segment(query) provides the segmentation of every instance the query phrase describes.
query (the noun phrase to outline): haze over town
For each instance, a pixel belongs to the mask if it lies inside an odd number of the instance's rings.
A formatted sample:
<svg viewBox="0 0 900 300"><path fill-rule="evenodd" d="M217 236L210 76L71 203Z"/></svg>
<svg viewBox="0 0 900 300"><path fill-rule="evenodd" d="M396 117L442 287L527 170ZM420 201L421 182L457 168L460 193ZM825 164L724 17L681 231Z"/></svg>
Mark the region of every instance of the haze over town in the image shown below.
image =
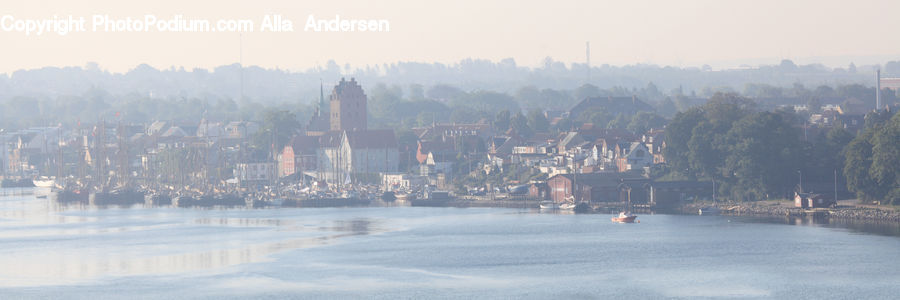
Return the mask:
<svg viewBox="0 0 900 300"><path fill-rule="evenodd" d="M900 40L892 36L900 26L899 1L680 1L288 1L47 1L5 3L0 19L0 298L100 298L123 294L152 298L409 298L450 297L470 299L668 298L887 299L900 294L900 238Z"/></svg>
<svg viewBox="0 0 900 300"><path fill-rule="evenodd" d="M13 32L0 32L8 47L1 48L0 72L55 66L83 66L89 62L97 62L102 70L121 73L146 63L156 68L212 68L237 62L242 58L243 64L297 71L324 66L331 59L357 68L406 61L451 64L468 58L498 61L510 57L522 66L539 67L547 56L566 63L583 63L585 59L584 43L591 40L593 65L613 65L654 64L663 66L728 68L776 63L782 59L790 59L799 64L822 63L829 67L845 67L851 62L861 65L883 63L900 53L900 40L888 38L883 33L884 28L900 28L900 20L894 16L900 5L893 1L855 1L852 6L843 1L704 1L555 1L551 6L542 1L459 1L440 3L404 0L396 1L326 1L302 2L281 0L247 1L159 1L136 3L97 1L90 5L55 0L38 2L26 1L5 4L3 14L19 18L49 18L53 16L105 14L114 17L141 17L149 12L160 17L259 19L268 14L282 14L300 28L310 13L324 19L339 15L345 18L390 20L391 32L337 33L296 31L291 33L204 33L93 33L63 36L48 35L36 37Z"/></svg>

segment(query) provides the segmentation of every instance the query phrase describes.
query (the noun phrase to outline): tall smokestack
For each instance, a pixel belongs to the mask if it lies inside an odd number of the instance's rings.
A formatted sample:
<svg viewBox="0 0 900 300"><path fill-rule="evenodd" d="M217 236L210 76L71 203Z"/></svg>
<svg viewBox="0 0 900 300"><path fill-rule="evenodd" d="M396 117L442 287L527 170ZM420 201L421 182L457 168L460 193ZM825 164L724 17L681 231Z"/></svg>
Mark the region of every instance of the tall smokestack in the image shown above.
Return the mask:
<svg viewBox="0 0 900 300"><path fill-rule="evenodd" d="M880 69L876 69L875 75L876 83L875 81L876 95L876 106L875 110L878 111L882 106L881 101L880 90L881 92L880 83Z"/></svg>
<svg viewBox="0 0 900 300"><path fill-rule="evenodd" d="M591 69L590 62L590 44L588 40L586 43L586 56L587 76L587 83L590 83L591 77L591 72L590 67Z"/></svg>

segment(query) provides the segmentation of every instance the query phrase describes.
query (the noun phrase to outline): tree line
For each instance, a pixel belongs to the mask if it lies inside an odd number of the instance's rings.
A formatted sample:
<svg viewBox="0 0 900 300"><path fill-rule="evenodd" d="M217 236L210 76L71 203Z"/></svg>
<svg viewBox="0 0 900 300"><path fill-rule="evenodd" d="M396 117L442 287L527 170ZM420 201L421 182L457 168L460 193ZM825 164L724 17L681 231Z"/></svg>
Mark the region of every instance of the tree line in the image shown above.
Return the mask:
<svg viewBox="0 0 900 300"><path fill-rule="evenodd" d="M666 177L671 179L716 180L720 196L737 201L790 198L794 192L801 191L802 182L839 182L863 200L900 204L900 179L897 175L900 168L900 117L889 112L867 114L865 129L855 137L840 125L834 126L811 137L804 134L805 120L791 110L761 111L753 100L733 93L717 93L706 104L676 114L666 128L666 147L664 153L667 164Z"/></svg>

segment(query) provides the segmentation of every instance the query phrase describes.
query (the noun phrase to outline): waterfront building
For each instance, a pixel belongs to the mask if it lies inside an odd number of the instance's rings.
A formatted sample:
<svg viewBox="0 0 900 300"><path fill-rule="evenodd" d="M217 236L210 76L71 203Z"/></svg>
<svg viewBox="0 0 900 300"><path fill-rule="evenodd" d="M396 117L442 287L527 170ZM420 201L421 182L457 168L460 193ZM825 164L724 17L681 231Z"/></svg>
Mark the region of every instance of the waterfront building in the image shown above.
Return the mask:
<svg viewBox="0 0 900 300"><path fill-rule="evenodd" d="M359 84L352 77L350 81L342 79L334 88L330 97L330 129L333 131L339 131L343 130L347 131L362 130L367 130L367 97Z"/></svg>

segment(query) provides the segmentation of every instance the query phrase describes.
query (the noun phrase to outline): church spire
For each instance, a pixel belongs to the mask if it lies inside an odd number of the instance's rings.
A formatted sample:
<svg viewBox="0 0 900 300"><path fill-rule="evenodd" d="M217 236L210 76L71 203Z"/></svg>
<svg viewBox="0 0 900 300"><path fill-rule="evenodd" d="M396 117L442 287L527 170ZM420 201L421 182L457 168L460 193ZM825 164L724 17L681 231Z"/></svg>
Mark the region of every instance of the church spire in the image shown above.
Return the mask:
<svg viewBox="0 0 900 300"><path fill-rule="evenodd" d="M316 115L321 115L325 107L325 88L323 87L322 78L319 78L319 105L316 109Z"/></svg>

